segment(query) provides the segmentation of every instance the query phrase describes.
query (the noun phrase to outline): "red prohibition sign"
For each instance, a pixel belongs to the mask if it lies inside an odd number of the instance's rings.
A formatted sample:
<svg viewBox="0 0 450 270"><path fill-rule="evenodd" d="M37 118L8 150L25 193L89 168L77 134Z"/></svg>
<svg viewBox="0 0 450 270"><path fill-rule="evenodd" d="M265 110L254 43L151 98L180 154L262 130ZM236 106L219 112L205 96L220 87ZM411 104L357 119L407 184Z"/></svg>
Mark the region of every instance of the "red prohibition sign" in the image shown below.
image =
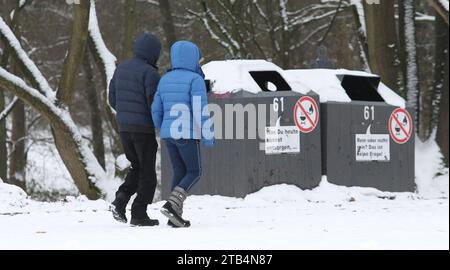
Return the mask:
<svg viewBox="0 0 450 270"><path fill-rule="evenodd" d="M308 96L304 96L298 100L295 106L294 113L294 118L296 125L301 132L305 133L309 133L313 131L316 127L319 119L319 111L318 106L315 100Z"/></svg>
<svg viewBox="0 0 450 270"><path fill-rule="evenodd" d="M390 134L392 138L395 142L399 144L403 144L407 142L410 138L412 134L413 125L412 118L407 110L400 108L396 108L391 115L389 121L389 128Z"/></svg>

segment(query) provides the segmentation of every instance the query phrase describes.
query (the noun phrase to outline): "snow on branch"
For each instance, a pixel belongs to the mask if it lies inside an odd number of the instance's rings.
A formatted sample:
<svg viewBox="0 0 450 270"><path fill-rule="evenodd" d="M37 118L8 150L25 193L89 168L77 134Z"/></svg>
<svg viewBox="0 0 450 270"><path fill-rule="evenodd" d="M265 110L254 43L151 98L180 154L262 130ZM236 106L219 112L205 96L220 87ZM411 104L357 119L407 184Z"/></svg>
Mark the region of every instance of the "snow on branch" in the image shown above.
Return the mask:
<svg viewBox="0 0 450 270"><path fill-rule="evenodd" d="M91 150L90 150L88 141L84 139L70 115L69 111L58 107L39 91L36 89L29 86L20 78L0 67L0 84L11 91L15 95L27 103L39 112L49 120L52 120L52 125L63 127L70 133L70 137L77 146L81 159L86 169L90 176L90 180L100 189L103 194L112 194L106 173L100 165Z"/></svg>
<svg viewBox="0 0 450 270"><path fill-rule="evenodd" d="M313 15L301 18L300 17L295 19L289 24L293 25L291 26L302 25L318 21L328 17L333 16L336 14L336 10L331 10L333 11L326 12L322 14L318 15Z"/></svg>
<svg viewBox="0 0 450 270"><path fill-rule="evenodd" d="M101 33L99 27L95 4L95 0L91 0L89 26L88 31L89 29L89 34L94 43L96 49L103 63L106 75L107 85L109 88L109 84L114 74L116 67L116 63L117 59L110 51L107 47L104 41Z"/></svg>
<svg viewBox="0 0 450 270"><path fill-rule="evenodd" d="M205 14L205 17L210 19L218 28L225 38L229 41L230 45L232 45L236 51L240 51L240 46L238 42L234 40L232 36L225 27L211 10L210 10L205 1L202 1Z"/></svg>
<svg viewBox="0 0 450 270"><path fill-rule="evenodd" d="M224 48L230 55L234 55L234 51L231 45L221 39L215 32L210 25L208 19L204 16L193 11L189 9L187 9L187 12L193 15L199 19L200 19L211 38Z"/></svg>
<svg viewBox="0 0 450 270"><path fill-rule="evenodd" d="M435 11L444 19L448 26L449 22L449 1L447 0L428 0L428 1Z"/></svg>
<svg viewBox="0 0 450 270"><path fill-rule="evenodd" d="M0 122L4 120L7 117L14 107L18 100L17 96L16 98L15 96L14 98L8 106L1 112L0 113Z"/></svg>
<svg viewBox="0 0 450 270"><path fill-rule="evenodd" d="M283 29L285 31L289 31L289 19L287 13L287 0L279 0L280 9L281 19L282 17Z"/></svg>
<svg viewBox="0 0 450 270"><path fill-rule="evenodd" d="M365 15L362 0L351 0L351 4L355 6L357 12L359 17L359 22L361 25L361 26L360 30L362 34L364 34L365 37L367 37L366 30L366 26Z"/></svg>
<svg viewBox="0 0 450 270"><path fill-rule="evenodd" d="M447 0L439 0L439 2L444 9L448 12L449 12L449 1Z"/></svg>
<svg viewBox="0 0 450 270"><path fill-rule="evenodd" d="M48 98L50 102L55 103L56 97L55 93L50 86L47 81L33 61L29 57L22 47L20 43L10 28L1 16L0 19L0 34L5 37L6 41L7 41L9 46L14 50L17 55L18 59L22 62L24 66L31 74L38 85L41 92Z"/></svg>
<svg viewBox="0 0 450 270"><path fill-rule="evenodd" d="M19 8L22 8L24 5L25 7L25 5L27 2L27 0L20 0L19 4Z"/></svg>
<svg viewBox="0 0 450 270"><path fill-rule="evenodd" d="M141 2L151 4L157 6L159 6L159 2L156 0L137 0L137 2Z"/></svg>
<svg viewBox="0 0 450 270"><path fill-rule="evenodd" d="M13 94L18 97L22 99L33 107L34 106L38 106L45 107L53 111L57 114L58 107L52 102L38 90L27 85L22 79L7 71L4 68L0 67L0 82L7 82L15 86ZM8 88L10 91L12 89Z"/></svg>

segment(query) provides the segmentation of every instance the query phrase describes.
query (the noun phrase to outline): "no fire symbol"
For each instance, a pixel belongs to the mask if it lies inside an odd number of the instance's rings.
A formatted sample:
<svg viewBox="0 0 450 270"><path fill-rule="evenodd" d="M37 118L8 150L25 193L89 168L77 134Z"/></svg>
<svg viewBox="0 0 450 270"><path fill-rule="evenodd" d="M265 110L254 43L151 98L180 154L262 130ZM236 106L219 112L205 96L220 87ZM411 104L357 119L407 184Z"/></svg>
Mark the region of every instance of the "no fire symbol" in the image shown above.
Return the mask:
<svg viewBox="0 0 450 270"><path fill-rule="evenodd" d="M412 134L413 130L413 123L410 114L404 109L398 108L391 114L389 122L389 128L390 134L392 138L396 143L401 144L407 143Z"/></svg>
<svg viewBox="0 0 450 270"><path fill-rule="evenodd" d="M313 131L316 127L319 119L319 110L316 102L312 97L306 96L299 99L295 106L294 112L294 116L295 122L299 130L304 133L309 133Z"/></svg>

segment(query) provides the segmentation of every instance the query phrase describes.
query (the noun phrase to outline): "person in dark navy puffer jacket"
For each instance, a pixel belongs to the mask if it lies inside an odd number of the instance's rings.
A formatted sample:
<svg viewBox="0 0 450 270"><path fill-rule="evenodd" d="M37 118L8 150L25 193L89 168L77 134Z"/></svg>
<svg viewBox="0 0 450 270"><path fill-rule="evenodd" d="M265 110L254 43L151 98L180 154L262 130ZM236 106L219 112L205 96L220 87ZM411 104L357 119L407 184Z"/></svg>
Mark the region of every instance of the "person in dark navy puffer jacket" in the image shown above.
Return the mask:
<svg viewBox="0 0 450 270"><path fill-rule="evenodd" d="M204 75L199 64L201 57L200 49L190 41L178 41L171 47L171 58L172 70L162 77L152 105L152 111L155 127L160 129L161 139L165 141L174 172L172 182L172 192L167 202L160 211L168 218L171 226L180 227L190 227L190 222L182 218L183 208L183 203L192 187L199 181L202 171L201 167L200 142L207 146L213 146L214 142L213 133L213 124L207 109L208 103Z"/></svg>
<svg viewBox="0 0 450 270"><path fill-rule="evenodd" d="M125 61L118 66L110 83L109 92L109 103L116 111L116 117L125 154L127 158L132 164L125 181L116 193L116 199L112 202L111 210L115 219L127 223L126 212L126 207L132 195L138 193L131 208L131 224L135 226L152 226L160 224L157 220L150 219L146 213L147 205L152 203L157 183L155 168L158 145L156 140L154 126L150 111L152 102L160 79L157 66L157 62L160 56L161 44L156 36L146 33L141 35L136 39L134 47L134 57Z"/></svg>

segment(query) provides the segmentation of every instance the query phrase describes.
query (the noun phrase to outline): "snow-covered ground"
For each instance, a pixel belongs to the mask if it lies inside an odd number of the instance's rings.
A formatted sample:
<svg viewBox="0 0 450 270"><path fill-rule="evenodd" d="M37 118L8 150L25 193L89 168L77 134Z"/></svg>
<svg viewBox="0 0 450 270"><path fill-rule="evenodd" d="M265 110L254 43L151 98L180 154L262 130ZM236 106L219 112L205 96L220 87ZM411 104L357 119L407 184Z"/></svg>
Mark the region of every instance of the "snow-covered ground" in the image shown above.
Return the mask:
<svg viewBox="0 0 450 270"><path fill-rule="evenodd" d="M267 187L242 199L214 196L190 196L186 203L185 217L191 219L193 227L186 229L174 229L165 225L166 221L159 212L162 202L155 203L148 208L148 215L161 221L161 226L150 228L135 228L114 221L108 211L108 203L102 200L89 201L83 197L67 197L65 201L48 203L32 201L20 188L0 183L0 249L449 249L449 184L448 169L441 169L440 158L436 144L416 142L416 172L418 189L417 193L387 193L368 188L348 188L329 184L325 177L318 189L303 191L294 186L282 185ZM50 171L46 172L48 177L54 179ZM34 176L38 177L40 171L35 171ZM61 184L61 188L71 189Z"/></svg>
<svg viewBox="0 0 450 270"><path fill-rule="evenodd" d="M162 202L156 203L150 206L148 212L151 217L158 218L163 223L160 227L144 228L135 228L113 221L105 201L88 201L82 198L68 198L67 202L51 203L40 203L24 200L24 195L14 187L11 191L15 199L14 204L5 206L4 201L0 210L0 249L201 249L449 249L449 199L422 199L416 194L391 194L365 188L345 188L332 185L324 180L321 186L311 191L303 191L293 186L283 185L268 187L243 199L230 198L215 196L193 196L188 199L186 205L185 216L191 218L193 227L186 229L173 229L165 225L165 220L159 212ZM3 190L0 197L5 195Z"/></svg>

